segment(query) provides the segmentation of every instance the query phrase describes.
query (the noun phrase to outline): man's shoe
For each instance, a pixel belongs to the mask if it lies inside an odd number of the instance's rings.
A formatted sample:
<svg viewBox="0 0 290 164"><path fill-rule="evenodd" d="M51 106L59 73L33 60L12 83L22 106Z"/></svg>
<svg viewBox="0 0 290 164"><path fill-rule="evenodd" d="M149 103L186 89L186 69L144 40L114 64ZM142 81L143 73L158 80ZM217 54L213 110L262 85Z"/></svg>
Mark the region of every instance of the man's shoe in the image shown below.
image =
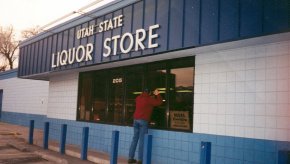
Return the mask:
<svg viewBox="0 0 290 164"><path fill-rule="evenodd" d="M142 164L142 161L137 161L137 164Z"/></svg>
<svg viewBox="0 0 290 164"><path fill-rule="evenodd" d="M136 163L137 161L134 159L129 159L128 162L128 164Z"/></svg>

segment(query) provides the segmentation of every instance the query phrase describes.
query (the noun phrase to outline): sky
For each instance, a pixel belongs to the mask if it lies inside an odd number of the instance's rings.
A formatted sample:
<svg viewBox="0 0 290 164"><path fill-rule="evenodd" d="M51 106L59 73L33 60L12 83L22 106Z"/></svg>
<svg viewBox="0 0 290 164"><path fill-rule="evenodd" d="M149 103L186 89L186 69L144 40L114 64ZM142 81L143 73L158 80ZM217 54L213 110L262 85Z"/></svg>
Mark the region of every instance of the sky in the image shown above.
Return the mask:
<svg viewBox="0 0 290 164"><path fill-rule="evenodd" d="M0 27L6 27L12 25L17 33L16 37L19 37L21 31L37 26L41 27L46 25L51 22L63 16L78 10L83 7L97 0L0 0ZM103 0L106 1L112 1L110 0Z"/></svg>

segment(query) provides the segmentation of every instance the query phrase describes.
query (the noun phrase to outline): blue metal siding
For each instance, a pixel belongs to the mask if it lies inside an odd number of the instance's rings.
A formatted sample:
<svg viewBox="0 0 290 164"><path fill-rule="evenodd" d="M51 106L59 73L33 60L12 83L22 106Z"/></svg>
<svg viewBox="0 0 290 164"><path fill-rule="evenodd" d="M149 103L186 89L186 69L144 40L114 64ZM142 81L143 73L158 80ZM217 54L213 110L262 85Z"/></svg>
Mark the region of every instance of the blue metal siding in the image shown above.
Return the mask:
<svg viewBox="0 0 290 164"><path fill-rule="evenodd" d="M133 14L132 16L133 10L133 6L131 5L129 6L124 8L123 11L123 17L124 15L123 21L122 32L123 34L127 32L131 32L132 30L132 23L131 23L133 19ZM126 53L128 54L123 54L119 57L122 59L125 59L130 57L130 53ZM129 43L128 40L126 43L125 41L124 47L128 47ZM101 53L98 55L96 56L100 56L103 54Z"/></svg>
<svg viewBox="0 0 290 164"><path fill-rule="evenodd" d="M63 41L62 43L63 37L63 32L61 32L57 34L57 48L55 52L55 55L57 55L59 51L60 54L63 49L62 48L63 46L62 45ZM57 70L62 69L64 69L62 65L61 67L60 64L59 65L59 67L56 67ZM59 57L59 63L60 63L61 59L60 60L60 55Z"/></svg>
<svg viewBox="0 0 290 164"><path fill-rule="evenodd" d="M81 39L80 40L80 44L84 46L85 47L88 42L88 37L86 37ZM78 67L81 66L87 65L86 64L85 59L83 62L79 63L78 62ZM82 23L82 28L87 28L88 26L88 22L87 22L83 24Z"/></svg>
<svg viewBox="0 0 290 164"><path fill-rule="evenodd" d="M91 35L93 36L89 36L88 39L87 43L93 43L91 44L95 45L95 35ZM89 22L89 27L90 25L94 25L97 23L95 22L97 21L93 20ZM94 62L93 58L92 61L87 61L86 64L87 65L93 64ZM96 50L94 48L93 54L94 54Z"/></svg>
<svg viewBox="0 0 290 164"><path fill-rule="evenodd" d="M290 4L290 1L288 0L266 0L264 6L264 21L263 19L264 31L266 33L274 33L277 31L282 31L288 27L288 22L284 20L290 19L288 18L289 8L287 13L288 3Z"/></svg>
<svg viewBox="0 0 290 164"><path fill-rule="evenodd" d="M185 0L185 5L184 3L185 8L184 15L184 47L188 47L195 46L199 45L200 41L200 0Z"/></svg>
<svg viewBox="0 0 290 164"><path fill-rule="evenodd" d="M20 69L21 70L19 71L23 71L23 67L22 69L23 65L22 62L23 64L23 56L24 52L22 51L24 51L24 47L23 47L19 49L19 54L21 54L23 55L19 55L19 61L18 66ZM21 72L17 73L20 75L22 75Z"/></svg>
<svg viewBox="0 0 290 164"><path fill-rule="evenodd" d="M31 52L33 51L31 51L32 47L31 49L32 45L28 45L28 53L27 51L28 58L27 73L28 74L32 74L31 71L32 68L31 67L33 63L33 57Z"/></svg>
<svg viewBox="0 0 290 164"><path fill-rule="evenodd" d="M0 80L3 80L11 78L17 77L17 69L11 69L13 70L3 71L5 72L0 72Z"/></svg>
<svg viewBox="0 0 290 164"><path fill-rule="evenodd" d="M41 67L41 71L39 72L45 72L46 64L47 54L48 50L47 45L48 44L47 41L49 39L45 38L43 41L43 46L42 44L43 48L41 53L42 55L42 59L41 64L42 62Z"/></svg>
<svg viewBox="0 0 290 164"><path fill-rule="evenodd" d="M219 5L219 0L202 0L201 3L201 39L201 44L209 44L218 41L218 37L219 31L218 27L219 21L219 13L218 9Z"/></svg>
<svg viewBox="0 0 290 164"><path fill-rule="evenodd" d="M157 32L159 36L158 41L157 41L159 45L160 46L155 49L155 53L165 51L169 48L167 46L168 39L168 35L169 13L169 0L163 0L161 1L157 1L156 20L156 24L157 22L160 26L160 29L156 30L159 32Z"/></svg>
<svg viewBox="0 0 290 164"><path fill-rule="evenodd" d="M51 54L57 55L57 45L58 47L57 38L57 34L54 34L52 38L52 44L51 42L52 47L52 51ZM52 62L56 64L57 60L57 59L55 56L54 59Z"/></svg>
<svg viewBox="0 0 290 164"><path fill-rule="evenodd" d="M53 38L52 40L53 37L51 36L49 37L48 38L48 43L47 47L48 45L47 49L46 62L46 71L50 71L51 65L51 61L52 61L51 57L52 51L52 42Z"/></svg>
<svg viewBox="0 0 290 164"><path fill-rule="evenodd" d="M182 47L183 35L183 27L184 9L183 11L184 5L184 1L182 0L171 0L170 7L170 16L169 23L170 21L169 28L169 34L168 38L169 42L169 46L168 49L170 50L177 49L181 47Z"/></svg>
<svg viewBox="0 0 290 164"><path fill-rule="evenodd" d="M117 54L118 54L120 55L115 55L115 56L113 55L111 59L113 61L119 60L121 55L123 54L120 54L120 49L119 46L115 47L113 46L114 42L112 42L112 47L116 48L117 50ZM119 27L112 30L112 36L114 36L118 35L122 36L122 29L123 28ZM113 13L114 14L113 17L117 16L122 15L122 10L119 10ZM117 45L121 44L120 43L120 38L117 42ZM112 50L113 52L113 49Z"/></svg>
<svg viewBox="0 0 290 164"><path fill-rule="evenodd" d="M94 63L100 63L102 60L103 49L102 48L103 44L102 46L103 42L103 35L105 34L101 33L97 33L95 36L96 39L95 44L95 49L94 47L95 51L93 59L94 57ZM103 18L105 17L99 17L97 20L96 24L98 25L98 24L104 20Z"/></svg>
<svg viewBox="0 0 290 164"><path fill-rule="evenodd" d="M30 54L30 61L29 70L29 74L33 74L33 69L34 63L35 59L34 61L35 58L34 53L35 43L31 45L30 45L29 49L30 51L29 56Z"/></svg>
<svg viewBox="0 0 290 164"><path fill-rule="evenodd" d="M38 54L37 52L38 48L38 42L35 42L33 45L32 49L33 63L31 68L32 74L37 74L37 68Z"/></svg>
<svg viewBox="0 0 290 164"><path fill-rule="evenodd" d="M241 9L240 24L241 22L240 32L240 36L243 37L257 36L262 34L262 27L263 9L263 5L262 1L264 0L240 0Z"/></svg>
<svg viewBox="0 0 290 164"><path fill-rule="evenodd" d="M62 49L68 49L68 34L69 36L68 30L67 30L63 32L63 36L62 45Z"/></svg>
<svg viewBox="0 0 290 164"><path fill-rule="evenodd" d="M74 45L75 37L75 28L71 28L69 31L68 44L68 49L73 49ZM73 65L68 65L67 68L72 68Z"/></svg>
<svg viewBox="0 0 290 164"><path fill-rule="evenodd" d="M58 71L101 63L115 61L170 51L184 48L201 46L223 42L260 36L289 31L290 23L290 11L289 0L191 0L142 0L101 16L95 17L88 15L82 24L75 25L61 31L24 47L24 51L20 51L20 56L23 56L23 60L20 59L19 76L32 75L36 73L48 72L52 70L51 65L51 55L60 51L89 43L94 43L93 61L79 63L75 62L70 65L54 68L53 71ZM143 28L148 32L151 25L159 24L161 28L155 29L160 38L155 39L159 47L152 49L147 48L143 51L136 51L134 46L132 51L126 54L122 54L118 45L117 56L103 57L104 47L104 40L113 36L122 35L127 32L132 33L135 38L137 29ZM98 33L92 36L80 39L77 39L76 32L82 28L87 27L94 24L97 25L101 22L122 14L123 16L123 26L109 31ZM129 47L129 39L126 38L124 47ZM113 54L113 41L110 41L110 47ZM148 47L148 37L144 42L145 47Z"/></svg>
<svg viewBox="0 0 290 164"><path fill-rule="evenodd" d="M23 46L24 52L23 54L18 54L21 56L23 56L23 60L24 59L22 63L23 64L19 71L20 73L21 71L21 76L26 75L27 74L26 69L27 71L27 67L28 63L27 65L28 61L28 52L27 54L28 49L26 48L29 46L25 46L24 48Z"/></svg>
<svg viewBox="0 0 290 164"><path fill-rule="evenodd" d="M81 39L77 39L76 35L74 39L75 39L74 42L75 40L74 44L75 49L76 48L81 45ZM71 68L75 68L79 66L79 63L75 62L71 65ZM75 30L75 34L73 35L75 35L77 31L81 29L83 27L80 25L78 26L77 26Z"/></svg>
<svg viewBox="0 0 290 164"><path fill-rule="evenodd" d="M37 67L36 72L39 73L41 72L41 61L43 61L43 59L45 56L40 54L42 54L41 50L42 52L43 45L42 44L43 40L39 40L41 41L37 42L36 52L37 54Z"/></svg>
<svg viewBox="0 0 290 164"><path fill-rule="evenodd" d="M154 25L156 22L155 18L156 12L156 0L147 0L146 2L145 0L144 8L145 6L146 10L144 10L144 26L143 26L146 31L150 30L149 29L149 26ZM147 48L148 46L148 37L146 37L146 39L144 41L145 50L142 51L143 55L151 54L153 53L153 49L149 49Z"/></svg>
<svg viewBox="0 0 290 164"><path fill-rule="evenodd" d="M107 31L103 32L104 34L102 44L103 53L105 53L108 51L103 48L103 45L105 38L111 38L112 36L112 30ZM111 56L106 58L105 57L104 58L102 54L98 54L102 56L102 60L103 62L107 62L111 61ZM106 15L104 20L108 20L113 18L113 14L111 13ZM111 40L110 45L107 46L111 47L111 52L113 51L112 46L112 42Z"/></svg>
<svg viewBox="0 0 290 164"><path fill-rule="evenodd" d="M138 29L142 29L143 27L143 21L144 1L140 1L140 2L134 4L133 18L132 25L133 25L132 28L131 32L133 35L135 39L135 37L137 28ZM131 52L131 57L135 57L143 55L141 53L141 51L134 51L134 47L135 49L134 45Z"/></svg>
<svg viewBox="0 0 290 164"><path fill-rule="evenodd" d="M219 26L220 24L219 31L219 36L221 41L233 39L238 37L239 35L239 2L238 0L232 1L234 0L220 0L220 21Z"/></svg>

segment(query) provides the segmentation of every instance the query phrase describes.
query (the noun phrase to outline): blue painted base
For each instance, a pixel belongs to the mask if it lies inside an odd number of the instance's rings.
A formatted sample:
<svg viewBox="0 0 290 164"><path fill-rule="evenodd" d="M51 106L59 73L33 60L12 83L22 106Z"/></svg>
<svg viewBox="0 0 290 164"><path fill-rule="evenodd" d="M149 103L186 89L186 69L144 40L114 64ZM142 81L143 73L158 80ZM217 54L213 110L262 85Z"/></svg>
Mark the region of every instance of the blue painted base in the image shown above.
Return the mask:
<svg viewBox="0 0 290 164"><path fill-rule="evenodd" d="M152 163L165 164L177 163L180 164L198 164L200 161L200 145L202 141L211 142L211 164L260 164L278 164L278 150L290 150L290 142L244 138L194 133L177 132L160 130L150 130L149 133L153 135L152 159ZM111 150L111 145L112 131L116 130L120 131L119 146L118 154L121 156L127 157L129 148L133 134L133 128L131 127L119 126L93 123L79 122L70 120L54 119L48 118L43 115L24 114L8 112L2 112L2 116L1 121L13 124L28 126L31 119L35 120L35 128L42 129L44 128L44 122L50 122L49 139L60 140L61 124L67 124L67 143L80 145L82 140L82 127L89 127L89 139L88 144L89 148L109 153Z"/></svg>

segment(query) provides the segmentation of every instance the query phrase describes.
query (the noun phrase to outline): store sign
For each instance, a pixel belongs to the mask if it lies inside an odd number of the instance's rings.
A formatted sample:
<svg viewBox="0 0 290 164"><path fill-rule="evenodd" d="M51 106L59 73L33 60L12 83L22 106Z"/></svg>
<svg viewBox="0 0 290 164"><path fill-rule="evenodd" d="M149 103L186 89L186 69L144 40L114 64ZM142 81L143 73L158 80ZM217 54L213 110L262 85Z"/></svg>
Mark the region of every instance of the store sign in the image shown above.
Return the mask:
<svg viewBox="0 0 290 164"><path fill-rule="evenodd" d="M170 127L176 129L190 130L189 119L189 112L187 111L170 111Z"/></svg>
<svg viewBox="0 0 290 164"><path fill-rule="evenodd" d="M57 52L55 55L53 52L52 57L52 68L58 67L59 66L63 66L65 65L74 63L75 61L78 62L88 61L92 60L93 45L94 44L90 43L85 46L81 45L80 46L71 48L67 50L62 50L61 52Z"/></svg>
<svg viewBox="0 0 290 164"><path fill-rule="evenodd" d="M160 45L155 41L159 36L155 31L160 28L160 24L154 24L156 25L149 26L149 30L147 31L144 29L137 29L134 34L127 32L121 35L116 35L108 38L104 38L103 46L104 50L103 57L108 57L112 55L117 55L117 50L119 49L123 55L133 50L134 51L144 50L146 48L150 49L158 47ZM94 50L95 45L94 47L93 43L89 43L85 45L79 45L81 46L71 48L67 50L63 50L52 54L52 63L51 67L53 68L70 64L77 62L92 61L92 54ZM123 26L123 14L110 19L101 22L97 25L91 25L88 27L80 29L76 33L76 38L80 39L94 35L100 33L118 28ZM124 44L128 42L128 45Z"/></svg>

